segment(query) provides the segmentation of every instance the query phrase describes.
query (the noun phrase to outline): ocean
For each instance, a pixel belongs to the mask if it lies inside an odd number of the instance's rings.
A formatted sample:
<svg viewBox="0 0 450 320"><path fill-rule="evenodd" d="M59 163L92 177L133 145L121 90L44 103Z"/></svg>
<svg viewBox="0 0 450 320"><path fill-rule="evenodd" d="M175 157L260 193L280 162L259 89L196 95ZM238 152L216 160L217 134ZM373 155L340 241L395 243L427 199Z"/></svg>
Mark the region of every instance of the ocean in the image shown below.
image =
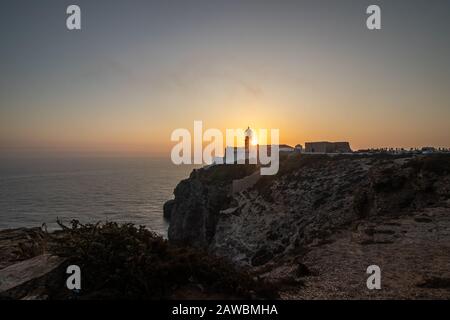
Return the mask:
<svg viewBox="0 0 450 320"><path fill-rule="evenodd" d="M99 221L130 222L138 225L142 225L166 237L168 225L163 218L163 203L173 197L173 191L179 181L188 177L194 166L175 166L167 159L145 158L59 158L47 159L38 158L34 159L0 159L0 229L41 226L44 222L50 231L58 228L55 220L59 219L68 224L74 218L83 223L95 223Z"/></svg>

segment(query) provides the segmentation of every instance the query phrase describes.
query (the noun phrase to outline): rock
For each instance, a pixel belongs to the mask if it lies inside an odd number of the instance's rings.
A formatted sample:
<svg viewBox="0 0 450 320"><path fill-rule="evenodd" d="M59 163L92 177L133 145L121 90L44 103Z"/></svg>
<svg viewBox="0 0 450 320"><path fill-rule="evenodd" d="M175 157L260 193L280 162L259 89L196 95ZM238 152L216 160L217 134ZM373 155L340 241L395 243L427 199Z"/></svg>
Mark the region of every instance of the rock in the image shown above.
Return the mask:
<svg viewBox="0 0 450 320"><path fill-rule="evenodd" d="M231 186L233 181L252 174L257 168L255 165L218 165L204 169L194 170L191 174L189 178L182 181L176 187L174 192L175 198L164 205L170 217L170 224L168 232L168 237L170 241L182 244L187 244L198 247L207 248L211 242L214 236L217 223L220 215L220 211L230 207L232 203L231 193L232 189Z"/></svg>
<svg viewBox="0 0 450 320"><path fill-rule="evenodd" d="M302 286L304 282L303 279L304 275L298 275L297 269L295 264L283 264L279 266L274 266L271 270L261 275L261 278L270 283L278 287L294 286L297 287Z"/></svg>
<svg viewBox="0 0 450 320"><path fill-rule="evenodd" d="M296 276L299 277L305 277L310 276L314 274L306 265L302 263L298 263L298 265L295 271Z"/></svg>
<svg viewBox="0 0 450 320"><path fill-rule="evenodd" d="M175 208L175 204L176 204L175 200L170 200L166 202L163 207L163 214L165 220L170 221L172 213L172 212Z"/></svg>
<svg viewBox="0 0 450 320"><path fill-rule="evenodd" d="M429 218L425 217L418 217L414 219L416 222L423 223L431 223L433 220Z"/></svg>
<svg viewBox="0 0 450 320"><path fill-rule="evenodd" d="M450 278L434 277L430 278L427 278L421 282L417 284L417 286L423 288L442 289L446 289L450 290Z"/></svg>
<svg viewBox="0 0 450 320"><path fill-rule="evenodd" d="M222 215L237 215L239 212L239 207L233 207L223 210L221 210L220 213Z"/></svg>
<svg viewBox="0 0 450 320"><path fill-rule="evenodd" d="M217 221L218 214L222 203L226 201L226 192L219 187L204 185L198 180L193 179L183 181L175 188L175 200L170 205L173 209L171 212L168 234L170 241L200 247L207 247L213 236Z"/></svg>
<svg viewBox="0 0 450 320"><path fill-rule="evenodd" d="M447 208L450 208L450 199L447 199L445 203Z"/></svg>
<svg viewBox="0 0 450 320"><path fill-rule="evenodd" d="M263 265L268 262L273 258L273 254L265 247L263 247L255 253L251 260L251 264L254 266L259 266Z"/></svg>
<svg viewBox="0 0 450 320"><path fill-rule="evenodd" d="M33 257L44 253L46 248L46 237L44 232L39 228L20 228L16 229L8 229L0 231L0 269L7 267L7 266Z"/></svg>
<svg viewBox="0 0 450 320"><path fill-rule="evenodd" d="M48 254L44 254L9 266L1 270L0 271L0 295L11 296L14 298L20 298L21 293L26 293L27 298L29 299L33 297L40 297L41 293L37 293L39 286L34 282L37 282L57 269L64 261L62 258ZM32 288L33 293L29 294L30 288Z"/></svg>

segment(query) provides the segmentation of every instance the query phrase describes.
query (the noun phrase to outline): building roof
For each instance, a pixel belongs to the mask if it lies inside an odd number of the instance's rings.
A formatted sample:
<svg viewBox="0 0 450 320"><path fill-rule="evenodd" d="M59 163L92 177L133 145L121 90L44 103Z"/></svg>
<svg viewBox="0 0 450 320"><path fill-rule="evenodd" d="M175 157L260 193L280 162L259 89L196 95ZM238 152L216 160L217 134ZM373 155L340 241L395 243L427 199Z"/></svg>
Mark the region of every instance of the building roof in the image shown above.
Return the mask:
<svg viewBox="0 0 450 320"><path fill-rule="evenodd" d="M294 149L294 148L290 146L285 144L278 145L279 147L280 148L289 148Z"/></svg>

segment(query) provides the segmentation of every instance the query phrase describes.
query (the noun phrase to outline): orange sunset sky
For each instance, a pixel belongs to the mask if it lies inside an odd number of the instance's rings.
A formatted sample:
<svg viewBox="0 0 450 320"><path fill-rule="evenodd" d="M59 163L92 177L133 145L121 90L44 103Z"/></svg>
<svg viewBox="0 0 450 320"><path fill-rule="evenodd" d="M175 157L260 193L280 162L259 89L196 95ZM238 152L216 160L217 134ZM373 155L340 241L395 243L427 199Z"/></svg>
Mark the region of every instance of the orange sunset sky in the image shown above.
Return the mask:
<svg viewBox="0 0 450 320"><path fill-rule="evenodd" d="M0 13L2 46L0 50L0 149L2 154L69 153L81 154L168 155L174 143L170 141L170 133L177 128L193 129L193 120L202 120L205 128L280 128L280 142L292 145L316 140L349 141L353 149L376 147L450 147L450 45L448 39L450 25L448 1L379 1L383 10L383 29L370 32L365 26L365 1L103 1L79 1L83 16L83 30L71 33L65 29L65 3L47 0L25 4L36 8L24 10L25 1L10 1Z"/></svg>

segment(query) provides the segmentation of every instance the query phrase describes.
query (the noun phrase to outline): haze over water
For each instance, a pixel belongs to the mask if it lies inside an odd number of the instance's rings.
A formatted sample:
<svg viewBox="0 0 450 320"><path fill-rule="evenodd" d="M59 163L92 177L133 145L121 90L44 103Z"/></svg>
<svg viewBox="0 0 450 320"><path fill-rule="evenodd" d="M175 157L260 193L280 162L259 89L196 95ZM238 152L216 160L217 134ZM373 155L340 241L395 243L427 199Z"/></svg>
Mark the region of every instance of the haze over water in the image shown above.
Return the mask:
<svg viewBox="0 0 450 320"><path fill-rule="evenodd" d="M145 158L81 158L71 159L67 158L39 159L0 159L0 228L34 227L46 223L49 229L57 228L56 221L58 217L67 224L73 218L85 223L94 223L98 221L131 222L139 225L143 225L162 235L166 235L168 224L164 221L162 208L165 201L171 198L174 188L180 180L189 176L194 166L174 166L169 159Z"/></svg>

